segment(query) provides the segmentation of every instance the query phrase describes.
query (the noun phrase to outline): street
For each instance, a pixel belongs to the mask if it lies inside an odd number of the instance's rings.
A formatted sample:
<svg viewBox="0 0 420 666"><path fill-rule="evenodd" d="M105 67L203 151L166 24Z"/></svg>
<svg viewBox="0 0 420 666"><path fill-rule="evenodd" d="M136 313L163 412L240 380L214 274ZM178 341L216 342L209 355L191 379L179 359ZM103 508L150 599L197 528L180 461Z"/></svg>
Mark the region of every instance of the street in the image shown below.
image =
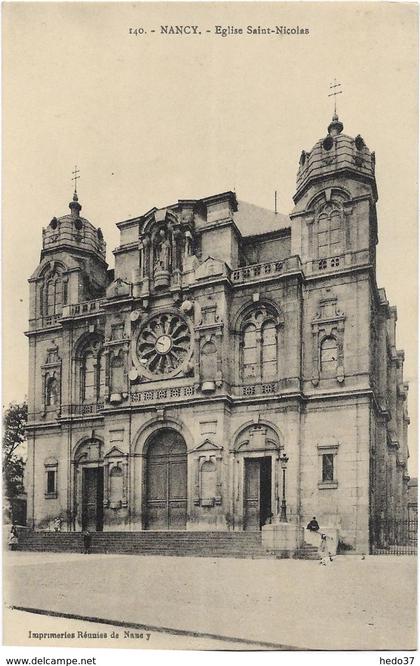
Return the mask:
<svg viewBox="0 0 420 666"><path fill-rule="evenodd" d="M76 618L91 618L99 626L103 621L130 624L150 628L152 638L148 646L146 639L120 640L118 647L216 649L228 645L228 649L386 649L399 650L416 648L416 557L369 556L362 560L360 556L338 556L330 566L322 567L318 561L278 560L251 560L173 557L144 557L132 555L95 555L14 552L4 555L5 577L4 596L6 605L26 609L36 609L69 615L71 619L48 618L44 615L27 615L17 631L13 619L19 611L7 611L4 635L5 644L34 644L28 637L28 631L55 631L57 621L65 632L72 622L81 622L87 632L94 632L93 624ZM100 647L97 639L84 639L84 646ZM108 633L116 628L108 625Z"/></svg>

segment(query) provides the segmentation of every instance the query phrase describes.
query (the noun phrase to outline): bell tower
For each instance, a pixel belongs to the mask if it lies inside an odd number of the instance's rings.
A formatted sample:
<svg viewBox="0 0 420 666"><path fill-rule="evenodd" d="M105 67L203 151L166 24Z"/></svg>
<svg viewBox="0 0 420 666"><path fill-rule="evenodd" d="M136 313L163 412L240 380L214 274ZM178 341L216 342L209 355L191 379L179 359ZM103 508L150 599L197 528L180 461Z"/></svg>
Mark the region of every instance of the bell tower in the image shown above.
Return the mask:
<svg viewBox="0 0 420 666"><path fill-rule="evenodd" d="M363 138L359 134L354 138L343 133L343 125L335 111L325 137L320 139L309 152L303 150L300 157L294 199L295 206L291 215L292 225L292 255L300 255L308 273L358 265L368 263L375 264L375 249L377 242L377 221L376 212L377 190L375 178L375 154L369 150Z"/></svg>
<svg viewBox="0 0 420 666"><path fill-rule="evenodd" d="M62 313L65 305L87 301L104 296L107 284L106 246L101 229L95 227L85 218L81 216L81 206L76 189L69 204L70 213L59 217L53 217L46 228L42 232L42 246L39 266L29 280L31 297L30 314L30 328L39 328L45 325L51 325Z"/></svg>

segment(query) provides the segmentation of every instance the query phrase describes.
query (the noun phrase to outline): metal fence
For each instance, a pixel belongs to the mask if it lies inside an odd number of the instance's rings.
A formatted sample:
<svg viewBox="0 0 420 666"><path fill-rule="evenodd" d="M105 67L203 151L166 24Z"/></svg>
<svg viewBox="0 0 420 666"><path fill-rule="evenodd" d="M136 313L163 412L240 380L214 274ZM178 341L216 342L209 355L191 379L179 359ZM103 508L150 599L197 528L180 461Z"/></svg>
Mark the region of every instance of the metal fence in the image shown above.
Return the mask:
<svg viewBox="0 0 420 666"><path fill-rule="evenodd" d="M417 520L377 519L371 520L370 531L371 554L378 555L417 555L418 525Z"/></svg>

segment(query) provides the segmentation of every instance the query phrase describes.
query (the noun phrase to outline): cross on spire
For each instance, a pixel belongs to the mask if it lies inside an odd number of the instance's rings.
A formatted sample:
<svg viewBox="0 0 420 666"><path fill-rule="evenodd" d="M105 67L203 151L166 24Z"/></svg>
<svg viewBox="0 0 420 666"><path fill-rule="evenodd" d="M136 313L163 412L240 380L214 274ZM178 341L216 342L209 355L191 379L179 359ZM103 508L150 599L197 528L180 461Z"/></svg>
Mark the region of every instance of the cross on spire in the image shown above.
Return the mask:
<svg viewBox="0 0 420 666"><path fill-rule="evenodd" d="M75 185L74 186L74 190L77 195L77 180L81 177L78 175L80 172L77 167L77 165L75 165L75 168L73 172L72 171L73 176L71 180L74 180Z"/></svg>
<svg viewBox="0 0 420 666"><path fill-rule="evenodd" d="M334 98L334 116L338 115L337 114L336 109L336 97L337 95L342 93L344 91L340 90L336 90L337 88L341 88L341 83L337 83L336 79L334 77L334 83L329 86L332 91L328 96L329 97L333 96Z"/></svg>

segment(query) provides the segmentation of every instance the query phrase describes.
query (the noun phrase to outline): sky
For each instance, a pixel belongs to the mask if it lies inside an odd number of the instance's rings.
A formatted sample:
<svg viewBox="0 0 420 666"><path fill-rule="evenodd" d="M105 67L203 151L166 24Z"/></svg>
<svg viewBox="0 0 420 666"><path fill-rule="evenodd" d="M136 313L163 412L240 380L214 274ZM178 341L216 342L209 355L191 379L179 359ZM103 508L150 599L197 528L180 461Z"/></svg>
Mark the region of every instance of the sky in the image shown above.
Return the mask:
<svg viewBox="0 0 420 666"><path fill-rule="evenodd" d="M417 276L417 26L415 4L383 3L32 3L3 4L3 404L24 399L27 389L27 362L28 278L38 265L43 229L54 216L66 215L72 194L72 172L76 163L80 169L79 194L83 216L102 228L108 248L108 262L113 265L112 249L118 245L116 222L185 198L199 198L234 188L239 199L272 209L275 189L278 193L278 211L291 212L299 154L325 135L332 113L329 85L337 76L344 92L337 98L338 112L346 134L361 134L370 149L376 151L379 241L377 256L377 285L385 287L390 303L398 306L397 346L406 352L405 373L409 386L411 470L416 470ZM278 26L309 28L308 35L215 35L216 25L235 28ZM198 25L202 35L161 35L160 25Z"/></svg>

